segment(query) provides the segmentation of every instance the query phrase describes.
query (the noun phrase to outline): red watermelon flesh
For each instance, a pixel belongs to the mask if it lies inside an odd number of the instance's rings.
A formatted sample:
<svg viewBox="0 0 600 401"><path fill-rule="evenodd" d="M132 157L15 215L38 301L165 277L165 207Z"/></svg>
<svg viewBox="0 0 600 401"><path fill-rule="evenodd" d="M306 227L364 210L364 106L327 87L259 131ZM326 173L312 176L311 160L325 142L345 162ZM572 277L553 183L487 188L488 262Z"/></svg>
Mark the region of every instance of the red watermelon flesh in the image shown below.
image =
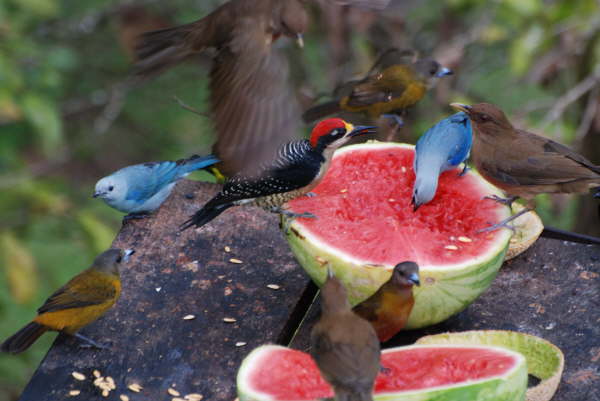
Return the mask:
<svg viewBox="0 0 600 401"><path fill-rule="evenodd" d="M482 197L491 193L490 187L474 174L458 177L459 168L441 174L436 195L432 201L422 206L415 213L411 204L412 189L415 178L413 167L414 152L413 148L394 145L377 148L343 150L337 153L327 174L322 181L313 191L317 197L302 197L289 202L290 209L299 213L307 211L316 215L318 219L297 219L297 223L323 243L330 244L343 253L372 264L395 265L398 261L413 260L422 265L449 265L463 263L487 252L502 234L500 230L482 233L476 231L504 218L505 207L491 200L482 200Z"/></svg>
<svg viewBox="0 0 600 401"><path fill-rule="evenodd" d="M390 371L378 374L374 390L375 394L382 393L428 389L505 375L516 365L515 357L495 349L471 347L445 347L409 348L382 354L381 364ZM273 351L264 353L260 361L255 361L257 366L264 366L264 369L254 369L248 379L254 391L267 393L276 400L310 400L334 396L331 387L322 378L315 363L308 353L290 349L279 348Z"/></svg>

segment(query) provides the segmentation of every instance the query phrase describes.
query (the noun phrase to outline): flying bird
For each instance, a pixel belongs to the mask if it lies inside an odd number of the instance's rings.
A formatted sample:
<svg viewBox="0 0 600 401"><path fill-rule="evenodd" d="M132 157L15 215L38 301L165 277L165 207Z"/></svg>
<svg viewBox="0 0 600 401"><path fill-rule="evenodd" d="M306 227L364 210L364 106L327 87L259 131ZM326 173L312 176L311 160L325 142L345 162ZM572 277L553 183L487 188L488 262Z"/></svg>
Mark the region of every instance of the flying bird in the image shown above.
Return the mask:
<svg viewBox="0 0 600 401"><path fill-rule="evenodd" d="M322 311L320 320L316 323L311 332L311 354L317 365L323 377L334 389L336 401L372 401L373 388L375 379L381 368L380 361L381 350L378 338L372 325L352 311L344 285L333 274L329 268L329 274L327 280L321 289L321 305Z"/></svg>
<svg viewBox="0 0 600 401"><path fill-rule="evenodd" d="M290 200L308 193L322 180L329 167L334 151L354 137L375 132L375 127L365 126L354 126L340 119L332 118L318 123L313 129L310 140L303 139L287 143L280 148L275 159L251 174L240 173L232 177L224 184L223 189L188 220L182 226L182 231L194 225L198 228L209 222L230 207L252 203L268 211L285 214L291 217L315 217L309 214L297 215L283 208L283 204Z"/></svg>
<svg viewBox="0 0 600 401"><path fill-rule="evenodd" d="M49 297L37 311L38 315L28 324L6 340L0 346L0 351L17 354L24 351L28 348L43 334L47 331L57 331L74 336L90 345L99 348L106 347L79 333L79 330L101 317L107 310L111 308L120 296L121 286L119 271L121 264L127 261L133 250L110 249L97 256L90 267L73 278Z"/></svg>
<svg viewBox="0 0 600 401"><path fill-rule="evenodd" d="M176 161L151 162L129 166L121 169L108 176L101 179L96 183L95 190L93 197L101 199L110 206L118 210L129 214L126 219L147 217L151 212L159 208L162 203L168 198L177 181L196 170L206 168L218 162L217 158L211 155L202 157L196 155L189 158Z"/></svg>
<svg viewBox="0 0 600 401"><path fill-rule="evenodd" d="M483 230L488 231L503 227L511 227L506 224L525 213L535 209L535 196L542 193L586 193L592 188L600 189L600 166L595 165L584 157L561 144L530 132L514 127L500 108L488 103L480 103L471 106L453 102L451 106L466 113L473 124L473 142L471 158L479 173L487 180L504 191L509 198L490 197L495 200L510 205L518 198L525 198L527 202L525 209L506 219Z"/></svg>
<svg viewBox="0 0 600 401"><path fill-rule="evenodd" d="M413 288L414 285L420 285L419 272L419 267L416 263L409 261L397 264L394 268L390 279L385 283L372 295L367 299L354 307L353 311L358 315L372 324L376 332L380 342L384 342L390 339L401 330L405 326L414 305Z"/></svg>
<svg viewBox="0 0 600 401"><path fill-rule="evenodd" d="M418 140L415 151L414 168L416 177L413 188L412 203L415 212L420 206L429 202L434 198L437 190L439 175L443 172L455 168L464 162L464 167L461 175L465 173L467 169L466 161L469 155L472 143L472 136L470 119L466 113L459 112L439 122L428 130Z"/></svg>
<svg viewBox="0 0 600 401"><path fill-rule="evenodd" d="M363 79L346 83L338 90L340 97L325 103L317 105L304 112L303 116L304 122L310 122L341 111L367 114L371 121L375 121L382 115L389 115L402 124L399 117L405 109L414 105L422 99L428 90L434 86L438 78L452 74L451 70L442 66L436 61L430 58L426 58L415 60L411 56L409 60L406 55L415 55L412 51L401 50L393 48L383 53L368 73Z"/></svg>

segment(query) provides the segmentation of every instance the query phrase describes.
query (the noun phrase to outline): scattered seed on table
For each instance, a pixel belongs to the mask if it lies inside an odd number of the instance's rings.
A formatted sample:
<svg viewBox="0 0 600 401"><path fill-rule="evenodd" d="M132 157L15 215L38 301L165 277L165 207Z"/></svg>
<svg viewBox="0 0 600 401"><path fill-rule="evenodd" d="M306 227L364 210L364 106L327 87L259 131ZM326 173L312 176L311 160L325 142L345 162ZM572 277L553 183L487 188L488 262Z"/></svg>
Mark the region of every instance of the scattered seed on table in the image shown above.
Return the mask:
<svg viewBox="0 0 600 401"><path fill-rule="evenodd" d="M72 374L73 378L74 378L79 381L82 381L86 379L86 376L83 374L79 372L74 371Z"/></svg>
<svg viewBox="0 0 600 401"><path fill-rule="evenodd" d="M170 400L172 401L187 401L183 398L177 397L175 397Z"/></svg>
<svg viewBox="0 0 600 401"><path fill-rule="evenodd" d="M280 286L276 284L268 284L267 287L273 290L277 290L280 289Z"/></svg>
<svg viewBox="0 0 600 401"><path fill-rule="evenodd" d="M242 260L236 259L237 258L232 258L228 260L230 261L230 262L235 264L239 264L243 263Z"/></svg>
<svg viewBox="0 0 600 401"><path fill-rule="evenodd" d="M448 250L458 250L458 247L455 245L446 245L444 248Z"/></svg>
<svg viewBox="0 0 600 401"><path fill-rule="evenodd" d="M95 369L92 373L95 378L97 378L101 377L101 375L100 371L96 370Z"/></svg>
<svg viewBox="0 0 600 401"><path fill-rule="evenodd" d="M240 341L241 342L236 342L235 345L237 347L241 347L246 345L248 343L244 342Z"/></svg>
<svg viewBox="0 0 600 401"><path fill-rule="evenodd" d="M155 290L156 292L160 292L162 288L163 287L156 287Z"/></svg>
<svg viewBox="0 0 600 401"><path fill-rule="evenodd" d="M79 390L70 390L68 394L70 396L76 396L80 394L82 392Z"/></svg>
<svg viewBox="0 0 600 401"><path fill-rule="evenodd" d="M231 248L229 246L225 246L224 249L224 251L228 253L231 252Z"/></svg>
<svg viewBox="0 0 600 401"><path fill-rule="evenodd" d="M105 389L105 390L102 391L102 396L104 397L108 397L108 396L110 393L110 391Z"/></svg>
<svg viewBox="0 0 600 401"><path fill-rule="evenodd" d="M190 393L192 394L187 394L184 398L189 401L199 401L203 399L204 398L203 395L196 393Z"/></svg>
<svg viewBox="0 0 600 401"><path fill-rule="evenodd" d="M225 317L224 319L223 317L223 321L227 323L231 323L236 322L236 319L234 318L229 317Z"/></svg>
<svg viewBox="0 0 600 401"><path fill-rule="evenodd" d="M468 243L472 242L472 239L468 238L470 237L463 236L459 236L458 239L458 241Z"/></svg>
<svg viewBox="0 0 600 401"><path fill-rule="evenodd" d="M121 394L119 398L120 398L121 401L129 401L129 397L127 395L123 394Z"/></svg>
<svg viewBox="0 0 600 401"><path fill-rule="evenodd" d="M136 383L133 383L128 386L128 389L134 392L139 393L143 388L140 384Z"/></svg>
<svg viewBox="0 0 600 401"><path fill-rule="evenodd" d="M176 390L172 388L169 388L167 391L169 394L175 397L181 396L180 395L180 393Z"/></svg>
<svg viewBox="0 0 600 401"><path fill-rule="evenodd" d="M190 320L195 319L195 315L191 314L189 314L185 316L184 315L183 320Z"/></svg>
<svg viewBox="0 0 600 401"><path fill-rule="evenodd" d="M109 376L107 376L105 380L109 388L114 390L115 388L116 390L116 385L113 378Z"/></svg>

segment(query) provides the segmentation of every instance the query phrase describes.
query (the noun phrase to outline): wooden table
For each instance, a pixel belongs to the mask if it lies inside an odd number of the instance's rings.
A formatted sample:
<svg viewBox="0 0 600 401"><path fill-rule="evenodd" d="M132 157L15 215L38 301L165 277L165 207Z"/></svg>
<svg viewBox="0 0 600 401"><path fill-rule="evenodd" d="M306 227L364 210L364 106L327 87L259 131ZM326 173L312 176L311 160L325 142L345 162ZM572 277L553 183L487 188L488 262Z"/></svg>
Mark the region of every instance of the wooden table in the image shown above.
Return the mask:
<svg viewBox="0 0 600 401"><path fill-rule="evenodd" d="M176 389L181 397L191 393L202 394L205 400L233 400L236 396L235 378L240 361L254 348L265 343L279 343L306 350L309 332L318 310L318 302L313 303L317 290L294 259L278 227L278 218L253 207L237 208L228 211L201 230L178 233L178 226L219 189L217 185L184 181L179 183L172 196L154 217L130 222L122 228L113 245L122 248L134 248L137 252L122 273L123 292L118 304L100 320L84 329L82 333L102 342L113 343L109 350L81 349L73 338L59 336L22 394L22 401L63 400L71 390L81 390L72 400L118 400L124 394L131 400L173 400ZM411 343L424 334L475 329L510 329L541 336L560 347L566 356L565 372L555 400L600 400L600 247L546 239L541 239L522 255L504 265L490 289L463 312L436 326L423 330L402 332L387 343L385 347ZM92 382L94 370L113 378L116 388L105 398ZM70 374L74 371L84 373L86 380L78 381ZM127 388L132 384L142 385L138 393Z"/></svg>

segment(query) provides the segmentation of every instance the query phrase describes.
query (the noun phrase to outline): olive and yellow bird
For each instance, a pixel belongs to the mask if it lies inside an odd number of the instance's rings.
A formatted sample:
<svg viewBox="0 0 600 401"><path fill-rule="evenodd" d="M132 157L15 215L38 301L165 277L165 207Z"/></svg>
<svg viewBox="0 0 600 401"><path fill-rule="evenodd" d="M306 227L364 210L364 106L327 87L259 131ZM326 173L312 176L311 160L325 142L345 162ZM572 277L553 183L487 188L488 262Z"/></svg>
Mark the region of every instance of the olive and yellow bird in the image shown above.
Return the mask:
<svg viewBox="0 0 600 401"><path fill-rule="evenodd" d="M419 272L419 267L415 262L409 261L397 264L394 268L390 279L379 288L374 294L364 301L353 308L355 313L372 324L376 332L380 342L384 342L390 339L401 330L405 326L414 305L413 289L413 285L420 285Z"/></svg>
<svg viewBox="0 0 600 401"><path fill-rule="evenodd" d="M28 348L43 334L47 331L59 331L76 337L97 348L106 348L78 332L82 328L96 320L115 304L120 295L121 289L119 270L120 264L127 261L133 250L110 249L98 255L90 267L73 278L50 296L38 310L38 315L28 324L6 340L0 346L0 351L17 354L24 351Z"/></svg>
<svg viewBox="0 0 600 401"><path fill-rule="evenodd" d="M341 97L313 107L304 112L303 119L307 123L341 111L357 113L365 113L373 122L383 115L393 117L401 126L401 121L399 117L405 109L414 105L422 99L428 90L434 86L438 78L452 74L451 70L442 66L436 61L430 58L425 58L414 61L414 57L407 59L408 54L413 56L415 52L393 48L383 53L368 73L366 77L360 80L346 83L337 91Z"/></svg>
<svg viewBox="0 0 600 401"><path fill-rule="evenodd" d="M320 319L313 328L311 334L311 354L317 365L323 377L334 389L336 401L372 401L373 388L375 379L381 368L380 363L381 350L379 341L372 325L352 311L344 285L329 271L328 279L321 289L322 314Z"/></svg>
<svg viewBox="0 0 600 401"><path fill-rule="evenodd" d="M527 131L514 127L500 108L488 103L480 103L471 106L453 102L451 106L466 113L472 121L473 141L471 155L471 159L480 174L487 180L505 192L509 198L489 197L495 200L509 205L519 197L527 200L526 208L515 215L480 231L489 231L504 227L510 228L507 223L535 208L535 195L543 193L587 193L592 187L600 191L600 166L594 164L579 154L559 143Z"/></svg>

